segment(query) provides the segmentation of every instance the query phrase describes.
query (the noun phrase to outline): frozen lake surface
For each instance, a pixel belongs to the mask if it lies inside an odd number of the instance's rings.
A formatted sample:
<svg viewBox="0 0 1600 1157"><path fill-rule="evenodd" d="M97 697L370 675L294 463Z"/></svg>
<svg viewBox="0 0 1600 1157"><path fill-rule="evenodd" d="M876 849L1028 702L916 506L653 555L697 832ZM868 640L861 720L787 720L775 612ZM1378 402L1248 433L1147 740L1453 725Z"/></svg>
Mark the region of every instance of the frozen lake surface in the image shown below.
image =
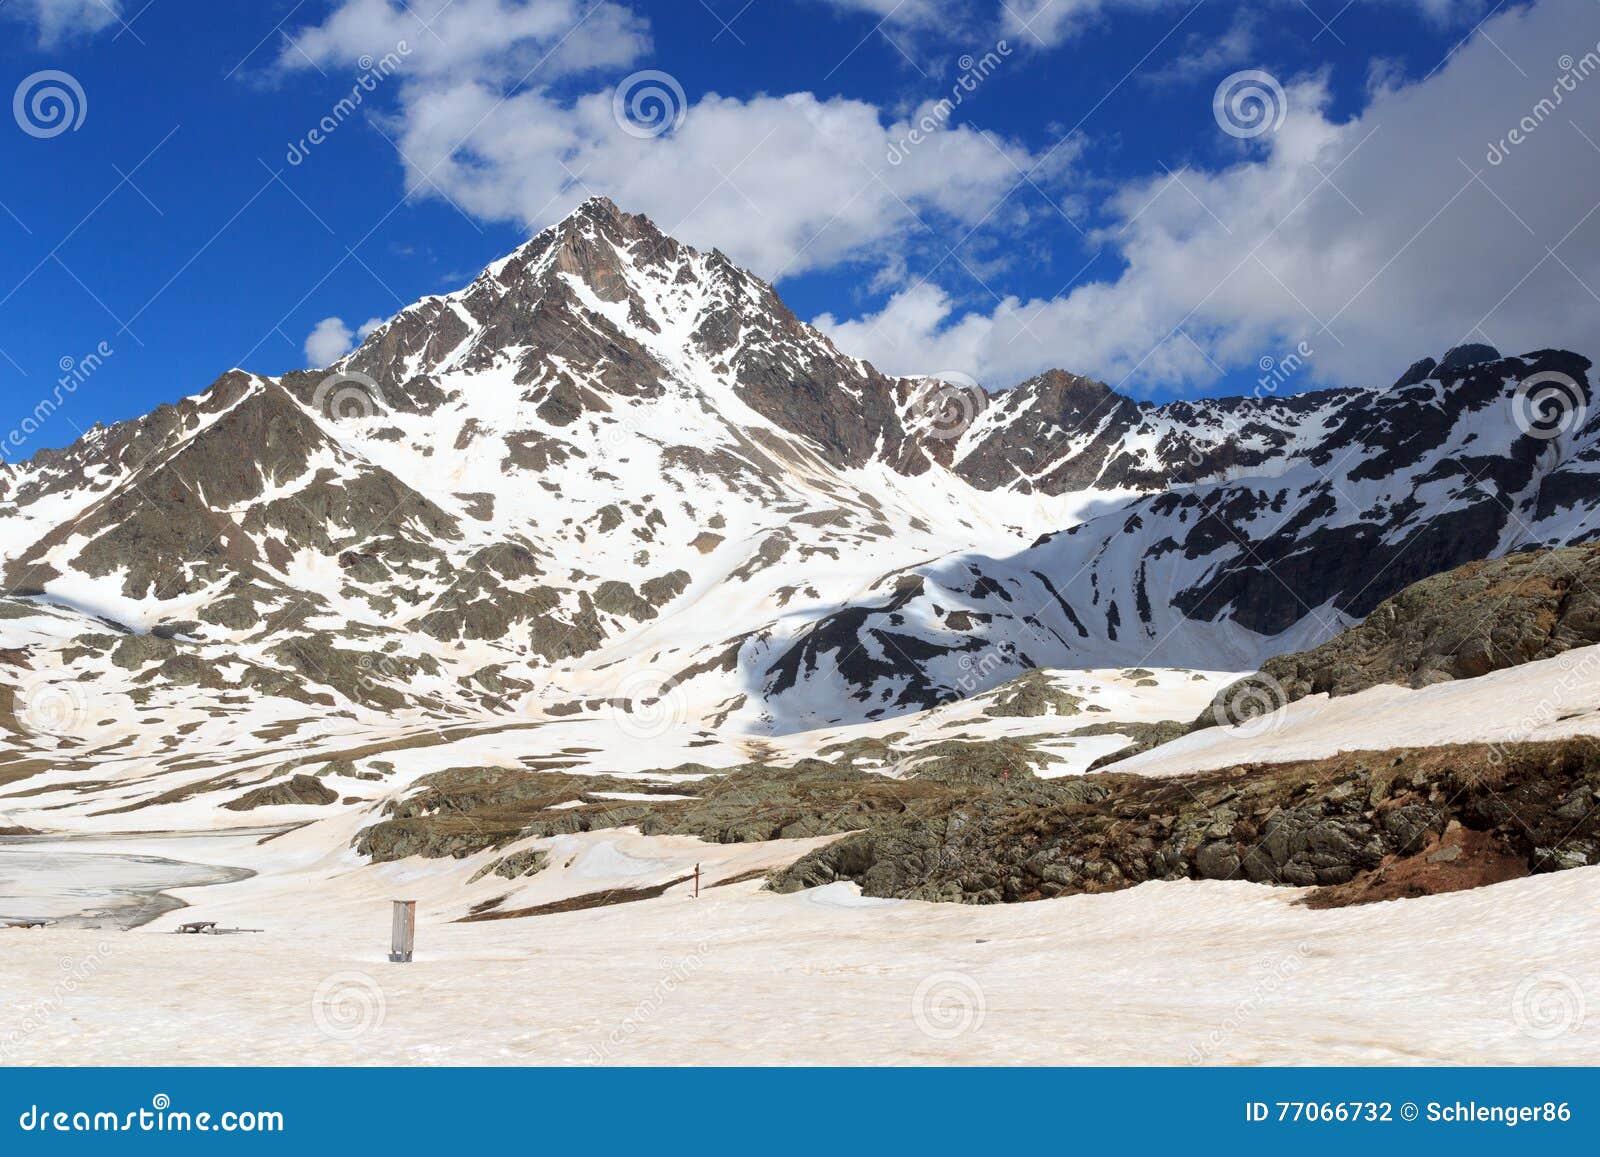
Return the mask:
<svg viewBox="0 0 1600 1157"><path fill-rule="evenodd" d="M170 890L230 882L250 877L251 871L110 849L96 850L94 838L75 839L18 837L0 840L0 920L49 919L69 928L132 929L184 905L183 901L166 893Z"/></svg>

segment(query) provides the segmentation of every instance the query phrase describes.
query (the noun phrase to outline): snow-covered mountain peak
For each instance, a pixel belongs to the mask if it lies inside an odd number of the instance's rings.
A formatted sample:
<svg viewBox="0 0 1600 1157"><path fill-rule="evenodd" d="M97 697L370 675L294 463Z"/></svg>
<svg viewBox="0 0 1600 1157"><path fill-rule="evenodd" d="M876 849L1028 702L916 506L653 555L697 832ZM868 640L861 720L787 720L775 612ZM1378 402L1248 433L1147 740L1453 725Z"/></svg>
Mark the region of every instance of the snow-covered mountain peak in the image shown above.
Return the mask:
<svg viewBox="0 0 1600 1157"><path fill-rule="evenodd" d="M892 714L980 691L1021 668L1137 664L1155 647L1182 665L1220 657L1240 665L1305 640L1423 573L1530 544L1581 540L1600 506L1600 439L1593 420L1547 444L1518 429L1509 403L1519 380L1562 373L1587 390L1588 360L1551 350L1521 358L1427 360L1394 387L1150 405L1068 371L1051 371L994 395L959 377L889 379L798 319L763 280L597 198L487 268L465 288L405 308L332 368L270 377L231 371L197 395L0 473L0 623L32 624L14 650L28 679L132 696L142 711L177 713L203 731L225 727L244 704L261 726L363 726L383 718L559 717L597 711L646 687L686 725L770 731ZM153 732L133 728L136 749L160 754Z"/></svg>

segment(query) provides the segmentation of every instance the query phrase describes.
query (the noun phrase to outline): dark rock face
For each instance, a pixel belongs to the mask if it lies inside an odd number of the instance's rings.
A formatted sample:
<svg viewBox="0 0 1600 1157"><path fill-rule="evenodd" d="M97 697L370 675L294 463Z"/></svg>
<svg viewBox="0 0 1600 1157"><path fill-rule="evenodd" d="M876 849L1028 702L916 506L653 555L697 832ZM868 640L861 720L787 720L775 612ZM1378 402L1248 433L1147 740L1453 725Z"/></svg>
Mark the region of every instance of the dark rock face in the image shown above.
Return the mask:
<svg viewBox="0 0 1600 1157"><path fill-rule="evenodd" d="M777 891L793 891L841 880L854 881L870 896L980 903L1017 902L1078 893L1111 891L1158 879L1245 879L1260 883L1321 888L1309 900L1324 907L1449 889L1600 862L1600 752L1588 740L1497 748L1470 746L1359 752L1321 761L1244 767L1157 780L1101 773L1076 780L1035 781L978 793L951 807L886 821L811 853L773 879Z"/></svg>
<svg viewBox="0 0 1600 1157"><path fill-rule="evenodd" d="M297 774L286 781L251 790L238 798L221 806L230 810L247 811L266 806L305 805L322 806L334 803L339 798L337 793L325 785L316 777L304 774Z"/></svg>
<svg viewBox="0 0 1600 1157"><path fill-rule="evenodd" d="M1313 694L1347 695L1385 682L1419 688L1437 682L1474 677L1600 643L1600 543L1555 550L1526 552L1468 565L1419 581L1376 607L1365 621L1315 649L1270 659L1261 672L1280 685L1288 702ZM1238 683L1223 690L1194 726L1211 726L1216 720L1218 706L1231 700Z"/></svg>
<svg viewBox="0 0 1600 1157"><path fill-rule="evenodd" d="M1502 355L1492 346L1480 343L1467 343L1453 347L1445 353L1439 363L1439 369L1459 369L1485 362L1499 361Z"/></svg>
<svg viewBox="0 0 1600 1157"><path fill-rule="evenodd" d="M723 770L692 764L670 769L672 775L697 774L704 780L663 785L633 779L572 775L558 769L533 772L502 768L460 768L423 777L418 792L385 808L386 818L357 834L356 850L380 862L415 855L458 858L527 838L633 826L648 834L692 835L716 843L758 842L847 832L885 817L944 807L967 795L970 784L1033 777L1032 768L1048 761L1025 743L1003 740L986 743L947 742L919 754L914 778L894 779L862 769L862 760L881 761L885 751L873 741L828 753L832 759L806 759L786 769L755 762ZM620 791L692 796L658 802L602 800L594 793Z"/></svg>
<svg viewBox="0 0 1600 1157"><path fill-rule="evenodd" d="M1226 461L1244 477L1179 486L1111 505L1110 511L1004 559L968 556L886 576L859 601L809 625L770 665L766 693L780 697L800 673L835 667L858 703L881 703L884 712L931 705L957 694L984 690L1031 667L1104 666L1132 660L1184 667L1208 638L1255 646L1233 661L1257 664L1274 651L1273 637L1314 626L1326 637L1411 584L1461 565L1511 551L1584 542L1600 537L1600 407L1561 442L1535 436L1517 425L1517 385L1537 375L1558 375L1589 396L1588 360L1559 350L1444 369L1390 390L1312 394L1236 407L1262 430L1230 451L1228 438L1182 461L1163 451L1152 458L1107 461L1096 479L1122 485L1164 485L1190 468L1203 474ZM965 689L957 659L986 655L986 682ZM1205 425L1177 403L1160 411L1172 423ZM1252 475L1254 453L1272 457L1271 467ZM1204 411L1209 421L1229 409L1217 402Z"/></svg>
<svg viewBox="0 0 1600 1157"><path fill-rule="evenodd" d="M1150 880L1233 879L1318 889L1307 901L1325 907L1438 892L1600 862L1600 750L1588 741L1401 749L1154 779L1109 773L1044 780L1034 772L1050 760L1024 742L940 744L902 764L898 779L861 770L856 763L882 757L869 741L782 769L757 763L719 771L689 765L672 771L706 774L691 784L645 786L644 791L692 793L692 799L611 801L594 794L639 782L487 767L439 773L357 838L357 851L381 861L412 855L461 857L526 839L619 827L732 843L842 834L772 877L779 892L850 879L872 896L975 903L1013 902L1125 888ZM537 870L537 848L505 867Z"/></svg>
<svg viewBox="0 0 1600 1157"><path fill-rule="evenodd" d="M1424 381L1433 376L1438 367L1438 363L1431 357L1424 357L1411 365L1407 370L1393 385L1396 389L1414 385Z"/></svg>

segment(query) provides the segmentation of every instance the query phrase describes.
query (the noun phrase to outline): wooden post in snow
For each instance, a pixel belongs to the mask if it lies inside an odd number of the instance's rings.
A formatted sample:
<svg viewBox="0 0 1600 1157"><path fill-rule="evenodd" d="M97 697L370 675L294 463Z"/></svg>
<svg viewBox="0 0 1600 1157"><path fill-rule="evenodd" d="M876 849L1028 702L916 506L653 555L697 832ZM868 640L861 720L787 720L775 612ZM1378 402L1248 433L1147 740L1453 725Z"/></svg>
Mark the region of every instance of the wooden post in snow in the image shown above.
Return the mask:
<svg viewBox="0 0 1600 1157"><path fill-rule="evenodd" d="M695 864L694 881L695 888L693 897L698 898L700 894L700 880L701 872L699 863Z"/></svg>
<svg viewBox="0 0 1600 1157"><path fill-rule="evenodd" d="M412 962L415 936L415 919L416 901L403 901L397 900L393 902L392 925L392 941L389 961L398 963Z"/></svg>

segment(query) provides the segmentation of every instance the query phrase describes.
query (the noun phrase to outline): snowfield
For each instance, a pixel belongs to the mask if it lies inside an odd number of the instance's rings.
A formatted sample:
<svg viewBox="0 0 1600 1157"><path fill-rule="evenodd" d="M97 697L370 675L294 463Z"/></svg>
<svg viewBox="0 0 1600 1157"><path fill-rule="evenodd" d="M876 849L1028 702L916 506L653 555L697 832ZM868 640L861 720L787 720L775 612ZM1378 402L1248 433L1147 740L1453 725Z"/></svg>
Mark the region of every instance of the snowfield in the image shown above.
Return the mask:
<svg viewBox="0 0 1600 1157"><path fill-rule="evenodd" d="M1534 742L1577 736L1600 736L1600 647L1586 647L1550 659L1501 670L1473 679L1441 683L1418 689L1383 684L1356 694L1330 699L1325 693L1294 702L1274 715L1236 727L1209 727L1113 765L1115 770L1147 775L1176 775L1246 763L1264 763L1323 758L1349 751L1462 743Z"/></svg>
<svg viewBox="0 0 1600 1157"><path fill-rule="evenodd" d="M1588 1064L1600 1055L1600 907L1593 902L1600 869L1582 869L1433 898L1329 911L1297 908L1294 891L1239 883L1153 883L1125 892L995 908L863 900L845 884L787 896L760 893L754 881L611 908L486 924L437 923L428 913L437 878L373 870L288 889L251 881L217 890L256 889L256 899L205 911L255 920L265 932L213 937L161 935L178 917L127 935L53 930L0 933L0 1059L21 1064L696 1064ZM666 856L685 864L705 846L610 834L586 848L598 878L616 879ZM418 959L399 966L385 961L391 896L419 897ZM725 869L762 861L762 849L732 849Z"/></svg>
<svg viewBox="0 0 1600 1157"><path fill-rule="evenodd" d="M364 805L218 811L219 793L101 818L106 796L63 789L27 798L17 818L83 834L0 840L0 913L65 918L45 930L0 930L0 1062L23 1064L1285 1064L1592 1063L1600 1053L1600 907L1593 902L1600 869L1571 870L1443 896L1315 912L1295 904L1302 891L1236 882L1151 883L1123 892L990 908L862 898L851 884L782 896L761 891L759 875L835 838L722 845L622 829L523 841L463 858L368 864L349 845L380 808L428 772L478 761L510 763L531 750L584 750L587 767L635 775L685 757L725 766L749 754L739 742L699 749L685 736L647 746L578 722L454 738L383 754L400 766L384 784L338 778L340 790L375 792ZM1314 758L1352 748L1600 734L1593 648L1469 681L1305 699L1284 710L1265 734L1211 727L1115 766L1161 776L1240 762ZM1232 674L1158 670L1136 679L1119 672L1058 672L1055 682L1107 710L1064 717L987 718L982 696L915 717L775 740L768 757L791 760L828 744L898 731L908 750L944 738L1051 733L1065 775L1124 740L1100 735L1082 752L1064 734L1085 721L1193 717ZM492 900L506 911L667 883L661 896L584 910L463 924L460 919ZM391 899L418 901L418 959L408 967L386 961ZM544 848L551 866L528 878L476 877L504 853ZM252 930L216 937L168 934L187 919ZM83 910L107 912L110 926L148 921L130 931L72 926ZM189 833L151 834L151 819L195 824ZM700 867L702 894L684 878Z"/></svg>
<svg viewBox="0 0 1600 1157"><path fill-rule="evenodd" d="M530 837L605 822L655 823L635 801L685 798L699 780L753 764L757 795L807 758L883 811L785 811L767 828L709 806L708 837L792 835L917 808L904 779L926 758L974 775L1064 777L1186 725L1263 659L1326 641L1410 583L1467 562L1592 538L1600 509L1600 412L1555 442L1530 436L1510 405L1521 382L1555 374L1588 381L1589 359L1559 349L1445 365L1426 358L1390 386L1154 405L1057 369L994 395L883 375L799 320L765 282L596 198L454 292L405 307L332 367L269 378L233 370L193 397L0 470L0 908L0 1062L31 1064L664 1064L1573 1063L1600 1060L1598 867L1425 899L1309 912L1293 890L1242 883L1150 883L1125 892L988 908L869 899L842 883L787 896L762 891L761 877L837 837L722 844L625 828ZM1150 777L1382 747L1600 734L1600 647L1465 682L1307 699L1245 727L1199 731L1115 766ZM392 899L418 901L418 960L386 961ZM570 783L550 809L612 805L550 823L537 793L565 777L608 777L580 801ZM171 936L188 920L218 921L231 935Z"/></svg>

